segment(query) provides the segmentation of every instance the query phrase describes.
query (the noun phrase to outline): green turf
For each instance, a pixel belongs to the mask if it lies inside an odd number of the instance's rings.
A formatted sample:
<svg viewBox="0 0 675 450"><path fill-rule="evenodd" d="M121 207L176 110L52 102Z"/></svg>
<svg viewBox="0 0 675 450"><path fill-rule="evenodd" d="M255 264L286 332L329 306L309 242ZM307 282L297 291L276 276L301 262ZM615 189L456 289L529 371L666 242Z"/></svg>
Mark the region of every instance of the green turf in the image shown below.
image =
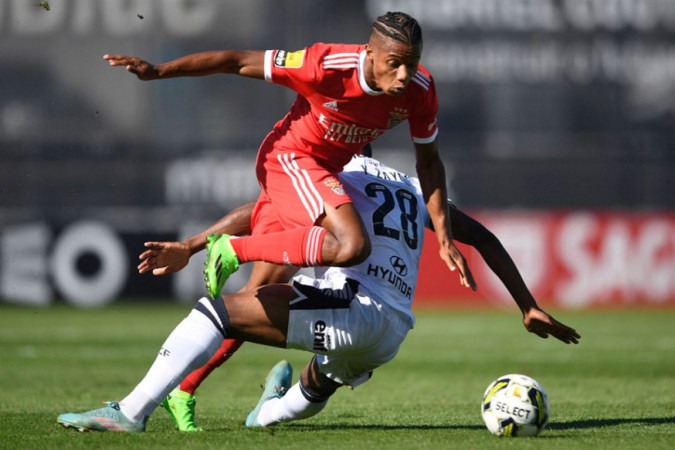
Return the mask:
<svg viewBox="0 0 675 450"><path fill-rule="evenodd" d="M543 340L525 332L515 312L418 311L418 323L396 359L376 372L371 381L353 391L340 390L321 414L306 421L265 430L248 430L241 424L261 393L260 385L271 365L285 356L298 370L308 358L305 353L265 348L248 343L227 365L213 374L198 393L198 423L208 431L198 434L181 434L173 430L167 414L160 409L151 417L146 434L80 433L60 427L55 421L57 414L98 408L102 401L120 399L142 378L167 334L189 309L185 306L123 305L88 312L64 307L31 310L0 305L0 448L119 448L144 448L385 449L413 448L510 449L675 449L675 310L564 312L558 318L576 327L584 338L579 346L568 346L553 340ZM496 376L516 372L528 374L542 383L552 401L550 427L538 437L514 439L492 437L485 429L478 411L484 389Z"/></svg>

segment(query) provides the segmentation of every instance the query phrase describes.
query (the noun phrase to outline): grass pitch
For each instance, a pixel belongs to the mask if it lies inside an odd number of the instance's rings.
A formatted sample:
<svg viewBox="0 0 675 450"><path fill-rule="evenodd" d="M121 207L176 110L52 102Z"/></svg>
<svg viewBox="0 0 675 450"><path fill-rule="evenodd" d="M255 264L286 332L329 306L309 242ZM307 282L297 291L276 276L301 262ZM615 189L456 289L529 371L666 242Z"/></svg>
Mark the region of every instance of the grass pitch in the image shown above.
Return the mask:
<svg viewBox="0 0 675 450"><path fill-rule="evenodd" d="M340 389L322 413L308 420L264 430L247 430L243 425L244 417L257 402L267 370L280 359L287 358L298 371L308 359L308 354L247 344L232 360L211 375L198 392L197 420L207 431L196 434L176 433L167 414L159 408L152 417L144 434L79 433L56 424L56 416L63 412L79 412L100 407L102 401L122 399L144 375L165 337L189 310L189 306L126 304L99 310L78 310L70 308L28 309L0 305L0 448L88 448L172 448L351 449L428 449L449 448L472 449L673 449L675 444L675 310L650 310L559 312L556 317L582 333L581 345L569 346L552 339L543 340L524 331L515 309L508 312L464 311L418 311L418 323L394 361L375 372L372 380L354 390ZM541 382L551 398L551 417L548 429L536 438L496 438L486 431L478 409L484 389L495 377L513 372L528 374Z"/></svg>

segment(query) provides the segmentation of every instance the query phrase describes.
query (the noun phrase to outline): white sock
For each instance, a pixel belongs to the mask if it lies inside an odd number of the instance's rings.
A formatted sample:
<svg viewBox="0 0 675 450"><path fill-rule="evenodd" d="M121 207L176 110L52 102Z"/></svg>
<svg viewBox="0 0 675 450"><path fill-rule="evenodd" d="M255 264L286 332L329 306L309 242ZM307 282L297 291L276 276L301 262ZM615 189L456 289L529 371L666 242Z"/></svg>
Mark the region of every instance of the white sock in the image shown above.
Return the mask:
<svg viewBox="0 0 675 450"><path fill-rule="evenodd" d="M304 396L298 382L290 388L284 396L280 398L273 398L264 403L258 415L258 422L263 426L273 425L278 423L309 418L320 412L328 403L328 399L320 402L311 402Z"/></svg>
<svg viewBox="0 0 675 450"><path fill-rule="evenodd" d="M130 420L136 422L142 420L153 412L172 389L186 376L194 370L204 365L219 348L223 340L223 335L210 319L200 312L193 309L190 313L172 332L162 346L155 361L141 382L119 403L121 412Z"/></svg>

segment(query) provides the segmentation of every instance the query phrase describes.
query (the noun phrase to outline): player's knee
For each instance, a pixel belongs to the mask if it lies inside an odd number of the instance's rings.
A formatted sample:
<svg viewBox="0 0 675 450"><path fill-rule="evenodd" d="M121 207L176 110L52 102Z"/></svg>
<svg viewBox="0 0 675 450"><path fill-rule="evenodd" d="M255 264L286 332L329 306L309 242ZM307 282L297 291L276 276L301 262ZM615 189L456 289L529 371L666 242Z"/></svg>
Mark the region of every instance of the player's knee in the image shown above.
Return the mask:
<svg viewBox="0 0 675 450"><path fill-rule="evenodd" d="M339 252L333 264L340 266L352 266L360 263L364 261L370 256L371 250L371 244L368 236L362 235L364 236L351 236L347 239L340 240L339 245Z"/></svg>

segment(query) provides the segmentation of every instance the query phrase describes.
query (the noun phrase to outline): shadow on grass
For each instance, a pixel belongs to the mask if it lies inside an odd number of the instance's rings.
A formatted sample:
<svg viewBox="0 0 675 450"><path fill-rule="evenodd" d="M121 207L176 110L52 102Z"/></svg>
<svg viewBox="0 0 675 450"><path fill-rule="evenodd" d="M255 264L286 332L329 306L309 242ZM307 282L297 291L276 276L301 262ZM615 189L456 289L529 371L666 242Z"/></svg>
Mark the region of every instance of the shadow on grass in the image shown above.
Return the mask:
<svg viewBox="0 0 675 450"><path fill-rule="evenodd" d="M285 427L298 429L315 431L322 430L342 430L346 429L384 431L399 430L458 430L462 429L467 430L480 430L486 427L483 425L436 425L412 424L407 425L403 424L394 425L380 424L360 424L311 425L291 424L285 424Z"/></svg>
<svg viewBox="0 0 675 450"><path fill-rule="evenodd" d="M481 430L485 429L484 425L452 425L396 424L389 425L385 424L346 424L324 425L308 425L296 423L291 423L283 425L287 429L293 429L299 431L340 430L350 429L359 430L385 431L398 430ZM639 424L647 426L651 426L669 424L675 423L675 417L658 417L654 418L632 418L598 419L578 420L566 422L558 422L548 423L547 430L560 431L575 429L585 429L609 427L630 424ZM266 428L265 431L272 432L272 428Z"/></svg>
<svg viewBox="0 0 675 450"><path fill-rule="evenodd" d="M650 426L656 425L671 424L675 423L675 417L669 417L647 418L627 418L605 419L597 419L579 420L567 422L561 422L549 423L547 428L551 430L565 430L576 429L599 428L623 425L628 424L640 424Z"/></svg>

